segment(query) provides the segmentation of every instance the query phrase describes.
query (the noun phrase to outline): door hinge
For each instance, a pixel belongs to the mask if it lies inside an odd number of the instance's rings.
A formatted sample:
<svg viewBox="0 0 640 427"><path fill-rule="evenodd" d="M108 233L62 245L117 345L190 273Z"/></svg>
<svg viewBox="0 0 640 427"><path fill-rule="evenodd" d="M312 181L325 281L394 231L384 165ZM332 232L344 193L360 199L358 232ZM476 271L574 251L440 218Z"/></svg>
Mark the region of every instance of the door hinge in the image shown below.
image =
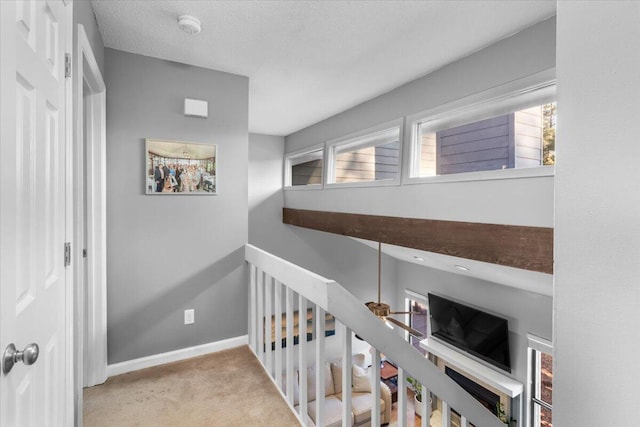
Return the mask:
<svg viewBox="0 0 640 427"><path fill-rule="evenodd" d="M87 258L87 249L83 249L82 253L83 257L83 258Z"/></svg>
<svg viewBox="0 0 640 427"><path fill-rule="evenodd" d="M67 53L65 55L65 78L70 78L71 76L71 54Z"/></svg>
<svg viewBox="0 0 640 427"><path fill-rule="evenodd" d="M65 267L70 266L71 262L71 247L69 242L66 242L64 245L64 265Z"/></svg>

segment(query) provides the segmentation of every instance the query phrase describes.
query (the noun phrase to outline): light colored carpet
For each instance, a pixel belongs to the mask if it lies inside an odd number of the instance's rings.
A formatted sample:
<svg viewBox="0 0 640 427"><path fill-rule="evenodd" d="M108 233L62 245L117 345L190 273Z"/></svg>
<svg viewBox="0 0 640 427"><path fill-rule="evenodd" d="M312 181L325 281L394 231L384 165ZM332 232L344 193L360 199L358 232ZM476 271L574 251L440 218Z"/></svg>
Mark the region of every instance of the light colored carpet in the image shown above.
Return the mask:
<svg viewBox="0 0 640 427"><path fill-rule="evenodd" d="M244 346L182 361L146 369L109 378L105 384L85 389L83 414L85 427L116 427L178 426L183 427L218 426L301 426L249 348Z"/></svg>

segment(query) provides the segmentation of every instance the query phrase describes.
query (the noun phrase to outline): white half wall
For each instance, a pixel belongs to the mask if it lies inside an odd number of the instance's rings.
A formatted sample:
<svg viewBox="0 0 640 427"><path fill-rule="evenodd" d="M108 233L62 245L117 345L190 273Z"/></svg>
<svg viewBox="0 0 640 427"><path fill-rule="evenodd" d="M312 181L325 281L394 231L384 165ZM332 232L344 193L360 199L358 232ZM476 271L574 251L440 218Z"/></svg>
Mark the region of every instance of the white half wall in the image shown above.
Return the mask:
<svg viewBox="0 0 640 427"><path fill-rule="evenodd" d="M579 2L557 1L558 140L563 142L558 146L556 174L554 320L553 346L554 364L553 423L558 426L635 425L640 414L640 400L637 389L640 382L640 373L638 369L640 310L640 159L638 103L640 98L640 2Z"/></svg>

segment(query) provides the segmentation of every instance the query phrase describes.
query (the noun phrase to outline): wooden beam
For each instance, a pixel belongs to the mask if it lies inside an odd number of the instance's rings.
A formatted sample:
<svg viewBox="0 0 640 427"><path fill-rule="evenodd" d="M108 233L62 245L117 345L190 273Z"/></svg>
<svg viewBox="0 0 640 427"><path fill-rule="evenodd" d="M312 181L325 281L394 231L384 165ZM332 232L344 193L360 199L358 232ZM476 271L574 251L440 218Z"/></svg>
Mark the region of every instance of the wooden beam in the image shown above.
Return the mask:
<svg viewBox="0 0 640 427"><path fill-rule="evenodd" d="M394 217L283 208L283 223L296 226L405 247L528 270L553 274L553 228L476 223Z"/></svg>

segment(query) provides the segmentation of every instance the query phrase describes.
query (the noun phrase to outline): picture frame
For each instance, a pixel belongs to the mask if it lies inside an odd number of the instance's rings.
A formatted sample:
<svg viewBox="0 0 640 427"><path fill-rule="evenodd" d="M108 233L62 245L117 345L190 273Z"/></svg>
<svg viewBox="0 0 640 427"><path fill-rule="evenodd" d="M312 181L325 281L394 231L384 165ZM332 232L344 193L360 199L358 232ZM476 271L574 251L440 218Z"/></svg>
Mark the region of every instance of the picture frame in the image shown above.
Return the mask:
<svg viewBox="0 0 640 427"><path fill-rule="evenodd" d="M218 187L217 177L218 149L217 144L209 144L198 142L167 140L152 138L145 138L145 195L216 195Z"/></svg>

